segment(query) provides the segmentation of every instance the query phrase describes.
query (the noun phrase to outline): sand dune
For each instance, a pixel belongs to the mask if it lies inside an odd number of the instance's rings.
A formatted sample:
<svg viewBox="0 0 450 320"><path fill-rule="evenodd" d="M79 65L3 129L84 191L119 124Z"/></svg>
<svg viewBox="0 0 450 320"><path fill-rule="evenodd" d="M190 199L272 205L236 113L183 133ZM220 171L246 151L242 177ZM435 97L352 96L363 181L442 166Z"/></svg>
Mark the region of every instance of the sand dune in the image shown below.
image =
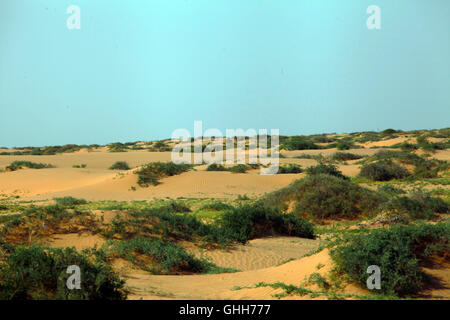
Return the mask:
<svg viewBox="0 0 450 320"><path fill-rule="evenodd" d="M22 197L30 197L65 190L71 190L80 187L98 183L105 180L111 180L117 173L106 170L67 169L61 168L53 168L51 169L44 169L38 170L28 169L24 169L12 172L6 172L0 173L0 194L11 194L18 195Z"/></svg>
<svg viewBox="0 0 450 320"><path fill-rule="evenodd" d="M171 152L152 152L137 150L138 151L120 152L116 152L98 151L86 152L66 153L54 155L50 155L34 156L30 155L26 156L0 156L0 168L8 165L12 162L18 160L22 160L43 163L49 163L54 165L59 168L68 168L72 169L72 165L86 164L88 170L107 170L115 161L125 161L133 168L149 162L160 161L170 161L171 157Z"/></svg>
<svg viewBox="0 0 450 320"><path fill-rule="evenodd" d="M82 198L93 201L96 200L116 200L120 201L139 200L146 200L169 197L174 198L180 197L191 198L234 198L240 195L257 196L271 191L275 188L283 187L302 176L298 174L291 174L271 176L264 176L259 174L259 172L251 172L244 174L235 174L228 172L218 172L193 171L162 179L160 185L146 188L142 188L137 185L137 175L127 172L123 176L119 176L115 173L108 176L104 176L98 181L91 180L83 185L75 185L75 187L57 191L51 190L47 191L39 190L39 194L29 198L36 200L50 199L54 197L71 196ZM136 191L129 190L131 186L136 187ZM38 190L34 190L36 195Z"/></svg>
<svg viewBox="0 0 450 320"><path fill-rule="evenodd" d="M137 176L133 174L133 170L120 172L107 170L115 161L125 161L133 168L155 161L171 161L171 152L132 151L120 153L111 153L104 150L92 152L81 151L76 153L62 154L50 156L0 156L0 168L5 167L15 160L23 160L35 162L52 164L57 168L36 170L30 169L24 169L12 172L0 172L0 194L19 196L24 199L31 200L46 200L54 197L69 196L84 198L88 200L148 200L156 198L198 197L232 198L238 195L258 196L282 187L303 176L302 174L292 174L268 176L259 175L260 170L254 170L244 174L233 174L229 172L205 172L206 166L197 166L195 170L177 176L161 179L162 184L156 187L142 188L137 185ZM304 159L282 158L280 164L295 163L305 168L318 163L313 159ZM320 150L288 151L282 154L291 157L302 154L330 154L336 151L332 149ZM360 171L356 165L340 165L341 170L347 175L354 176ZM356 149L348 151L363 154L372 154L378 151L371 149ZM86 164L87 168L77 169L72 166ZM136 191L132 191L131 186L136 187Z"/></svg>
<svg viewBox="0 0 450 320"><path fill-rule="evenodd" d="M331 270L332 263L327 250L323 250L317 254L297 260L278 266L263 269L234 273L230 273L206 275L168 276L162 275L151 275L144 272L134 272L125 276L127 279L127 285L132 289L132 293L129 298L132 299L274 299L272 294L281 292L277 290L267 287L256 288L237 290L232 289L236 287L252 287L261 282L271 283L280 282L287 284L299 285L310 275L315 272L325 275ZM365 294L365 290L354 287L349 287L345 292L353 291L353 293ZM309 296L299 297L292 296L288 299L309 299ZM324 266L320 269L316 268L319 264ZM319 297L320 300L325 297Z"/></svg>
<svg viewBox="0 0 450 320"><path fill-rule="evenodd" d="M243 271L260 269L278 265L289 260L297 259L302 257L307 253L317 248L319 244L318 240L305 239L293 237L271 237L251 240L245 245L237 245L232 249L223 250L221 249L203 251L198 249L189 251L200 257L208 258L218 266L232 268Z"/></svg>

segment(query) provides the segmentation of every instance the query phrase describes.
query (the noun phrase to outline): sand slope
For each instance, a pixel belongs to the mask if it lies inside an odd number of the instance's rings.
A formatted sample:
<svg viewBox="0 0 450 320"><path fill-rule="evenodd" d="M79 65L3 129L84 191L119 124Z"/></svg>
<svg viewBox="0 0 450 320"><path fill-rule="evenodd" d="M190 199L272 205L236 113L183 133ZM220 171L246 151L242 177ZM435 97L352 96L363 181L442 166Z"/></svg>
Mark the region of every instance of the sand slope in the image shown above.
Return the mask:
<svg viewBox="0 0 450 320"><path fill-rule="evenodd" d="M150 275L143 272L134 272L125 276L127 279L127 284L132 290L132 294L128 297L131 299L274 299L272 294L281 292L281 290L268 287L254 288L238 290L233 290L236 286L243 287L252 287L261 282L271 283L280 282L287 284L299 285L311 274L317 272L324 275L331 270L331 258L329 257L328 250L324 250L316 254L278 266L263 269L234 273L203 275L169 276L157 275ZM292 296L289 299L309 299L309 296L300 297ZM362 289L351 288L362 295L366 292ZM316 269L319 264L324 265L321 269ZM320 300L325 297L319 297Z"/></svg>

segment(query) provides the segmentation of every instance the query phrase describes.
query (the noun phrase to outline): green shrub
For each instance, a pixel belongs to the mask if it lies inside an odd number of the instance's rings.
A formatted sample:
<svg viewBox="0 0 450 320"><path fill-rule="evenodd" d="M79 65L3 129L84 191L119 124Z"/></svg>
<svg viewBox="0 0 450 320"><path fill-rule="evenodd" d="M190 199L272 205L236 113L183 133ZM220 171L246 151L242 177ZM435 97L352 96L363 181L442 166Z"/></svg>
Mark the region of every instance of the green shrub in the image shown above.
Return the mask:
<svg viewBox="0 0 450 320"><path fill-rule="evenodd" d="M0 266L0 300L50 299L67 300L121 300L127 298L124 289L124 281L120 279L109 266L99 262L91 262L92 258L82 253L78 253L74 248L54 249L33 245L29 247L16 247L13 251ZM65 284L70 275L66 271L70 265L76 265L80 267L82 280L80 289L69 290Z"/></svg>
<svg viewBox="0 0 450 320"><path fill-rule="evenodd" d="M239 194L237 198L237 200L243 201L247 201L251 199L245 194L243 195Z"/></svg>
<svg viewBox="0 0 450 320"><path fill-rule="evenodd" d="M389 196L395 196L407 193L403 190L395 187L390 184L382 184L377 187L377 191L381 193L385 194Z"/></svg>
<svg viewBox="0 0 450 320"><path fill-rule="evenodd" d="M223 165L215 163L210 164L207 168L206 171L227 171L227 170Z"/></svg>
<svg viewBox="0 0 450 320"><path fill-rule="evenodd" d="M260 199L265 206L287 210L289 206L293 206L295 214L302 217L308 217L321 219L328 218L354 218L361 214L366 214L375 212L381 203L385 201L384 197L375 192L361 187L350 181L326 174L314 174L295 181L286 187L268 194Z"/></svg>
<svg viewBox="0 0 450 320"><path fill-rule="evenodd" d="M80 165L74 165L71 167L76 168L85 168L88 166L86 164L82 164Z"/></svg>
<svg viewBox="0 0 450 320"><path fill-rule="evenodd" d="M445 201L442 199L437 197L433 197L428 194L427 194L420 190L416 190L411 193L411 199L412 199L420 203L424 208L428 208L430 210L435 213L441 213L445 214L450 213L450 204Z"/></svg>
<svg viewBox="0 0 450 320"><path fill-rule="evenodd" d="M291 137L290 139L281 144L280 149L291 150L305 150L320 149L320 147L313 142L312 141L297 137Z"/></svg>
<svg viewBox="0 0 450 320"><path fill-rule="evenodd" d="M410 177L415 178L433 178L437 177L439 172L448 170L450 166L448 162L440 160L434 159L426 159L423 155L423 158L413 153L407 151L403 151L381 150L376 154L372 156L365 159L364 162L365 164L376 161L381 162L385 162L390 163L394 159L403 164L414 165L414 171L413 175L409 175Z"/></svg>
<svg viewBox="0 0 450 320"><path fill-rule="evenodd" d="M187 205L182 202L171 200L163 207L167 208L170 212L182 213L191 212L191 210Z"/></svg>
<svg viewBox="0 0 450 320"><path fill-rule="evenodd" d="M36 163L28 161L14 161L8 166L6 168L7 171L14 171L24 168L22 167L26 167L32 169L39 169L50 168L54 168L54 166L50 164Z"/></svg>
<svg viewBox="0 0 450 320"><path fill-rule="evenodd" d="M427 279L419 265L435 254L445 254L449 249L450 223L441 223L434 225L425 224L402 226L393 226L387 229L376 229L367 234L352 235L347 241L331 251L331 255L339 270L345 273L352 279L365 287L368 276L367 268L372 265L380 266L381 273L381 292L385 294L396 294L400 295L413 294L419 293Z"/></svg>
<svg viewBox="0 0 450 320"><path fill-rule="evenodd" d="M79 199L69 196L65 197L55 198L54 199L58 205L65 206L73 206L85 204L88 202L84 199Z"/></svg>
<svg viewBox="0 0 450 320"><path fill-rule="evenodd" d="M123 161L117 161L108 169L113 170L129 170L131 169L128 164L127 162Z"/></svg>
<svg viewBox="0 0 450 320"><path fill-rule="evenodd" d="M336 138L328 137L327 135L323 134L319 135L316 135L310 136L311 140L316 143L330 143L336 141Z"/></svg>
<svg viewBox="0 0 450 320"><path fill-rule="evenodd" d="M314 238L314 236L312 224L291 214L283 214L278 210L265 207L259 203L252 205L245 205L225 212L221 218L220 225L223 229L226 235L239 242L245 243L249 240L257 237L261 237L269 235L279 234L309 238Z"/></svg>
<svg viewBox="0 0 450 320"><path fill-rule="evenodd" d="M169 242L162 239L152 238L153 239L137 237L127 241L115 241L112 247L113 255L129 260L135 263L145 270L149 271L155 274L178 274L184 272L203 273L207 272L216 267L214 264L205 260L196 258L191 254L187 253L183 247ZM136 254L147 256L150 261L136 258Z"/></svg>
<svg viewBox="0 0 450 320"><path fill-rule="evenodd" d="M247 169L246 165L242 164L238 164L229 168L229 171L233 173L246 173Z"/></svg>
<svg viewBox="0 0 450 320"><path fill-rule="evenodd" d="M390 147L393 148L400 148L401 150L408 151L412 151L417 149L419 148L415 145L411 144L407 142L403 142L403 143L396 144Z"/></svg>
<svg viewBox="0 0 450 320"><path fill-rule="evenodd" d="M382 135L391 135L397 133L401 133L401 131L398 131L394 129L388 128L390 129L386 129L380 133L384 134Z"/></svg>
<svg viewBox="0 0 450 320"><path fill-rule="evenodd" d="M342 141L344 142L339 142L336 144L336 148L339 150L347 150L351 149L354 145L353 143Z"/></svg>
<svg viewBox="0 0 450 320"><path fill-rule="evenodd" d="M153 150L156 150L161 152L164 151L171 151L171 148L163 141L157 141L153 146Z"/></svg>
<svg viewBox="0 0 450 320"><path fill-rule="evenodd" d="M422 149L426 151L434 152L437 150L444 150L449 148L450 144L447 142L448 143L436 142L429 142L426 138L426 136L419 136L417 139L417 146Z"/></svg>
<svg viewBox="0 0 450 320"><path fill-rule="evenodd" d="M161 178L169 176L177 175L192 169L192 165L184 164L176 164L172 162L153 162L143 166L143 167L135 172L139 176L138 180L138 184L142 187L147 187L151 184L152 185L158 185Z"/></svg>
<svg viewBox="0 0 450 320"><path fill-rule="evenodd" d="M128 146L122 143L118 142L116 143L112 143L108 145L108 151L111 152L127 152L128 150Z"/></svg>
<svg viewBox="0 0 450 320"><path fill-rule="evenodd" d="M182 240L188 240L194 242L198 241L210 244L218 244L222 246L229 244L233 240L229 238L225 237L224 233L216 225L206 224L198 220L195 216L176 212L170 206L163 206L158 208L153 208L141 210L131 210L129 213L130 217L117 216L112 222L111 227L103 232L107 238L115 238L117 233L120 239L131 239L137 237L150 237L161 236L166 239L171 239L175 241Z"/></svg>
<svg viewBox="0 0 450 320"><path fill-rule="evenodd" d="M359 176L375 181L388 181L394 179L402 179L410 176L410 173L403 167L395 163L390 160L383 160L385 161L380 161L363 165L360 172Z"/></svg>
<svg viewBox="0 0 450 320"><path fill-rule="evenodd" d="M364 156L352 153L346 152L334 152L330 157L331 160L336 161L342 161L357 160L363 158Z"/></svg>
<svg viewBox="0 0 450 320"><path fill-rule="evenodd" d="M414 169L414 177L421 179L422 178L435 178L439 176L439 172L443 171L444 172L448 170L449 170L450 166L449 162L433 159L428 159L430 160L425 160L417 163L415 168Z"/></svg>
<svg viewBox="0 0 450 320"><path fill-rule="evenodd" d="M296 164L290 164L283 166L279 166L278 174L297 174L302 172L303 171L301 167L302 166L300 166Z"/></svg>
<svg viewBox="0 0 450 320"><path fill-rule="evenodd" d="M306 170L307 174L310 175L325 174L330 175L346 180L350 179L349 178L342 174L342 172L338 170L336 166L331 164L322 164L322 163L315 166L308 167Z"/></svg>
<svg viewBox="0 0 450 320"><path fill-rule="evenodd" d="M295 201L296 200L295 212L301 216L310 216L316 218L353 218L363 213L368 213L372 212L379 206L383 199L374 192L359 186L349 181L337 177L324 174L320 174L307 177L296 185Z"/></svg>
<svg viewBox="0 0 450 320"><path fill-rule="evenodd" d="M397 197L390 200L384 204L383 209L389 212L410 216L413 219L429 219L433 217L433 211L429 208L425 206L418 201L405 196Z"/></svg>

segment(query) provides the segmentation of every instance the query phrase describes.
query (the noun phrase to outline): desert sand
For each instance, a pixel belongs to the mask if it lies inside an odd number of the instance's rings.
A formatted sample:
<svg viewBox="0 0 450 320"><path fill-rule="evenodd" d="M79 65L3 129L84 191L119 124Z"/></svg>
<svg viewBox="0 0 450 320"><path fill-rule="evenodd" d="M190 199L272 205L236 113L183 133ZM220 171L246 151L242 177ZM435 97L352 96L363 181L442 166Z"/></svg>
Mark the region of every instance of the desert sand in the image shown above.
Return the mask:
<svg viewBox="0 0 450 320"><path fill-rule="evenodd" d="M146 163L158 161L171 161L171 152L150 152L141 150L113 153L102 147L91 152L84 150L78 152L44 156L0 156L0 170L16 160L23 160L51 164L56 167L40 170L26 169L10 172L6 171L0 172L0 198L12 198L24 202L51 202L53 198L69 196L93 201L112 200L121 201L148 200L168 198L234 199L243 194L253 198L286 186L296 179L303 178L305 174L283 174L268 176L261 175L258 169L242 174L206 171L206 165L196 166L194 170L178 175L161 179L161 185L142 188L137 185L137 176L134 171ZM130 292L129 299L274 299L273 295L283 291L266 286L254 287L259 283L281 283L299 285L313 273L318 273L327 278L332 267L332 262L327 249L309 256L304 256L320 247L320 241L290 237L269 237L250 241L245 245L237 245L228 249L211 249L205 250L186 244L186 249L198 257L207 258L218 266L236 269L241 272L230 273L193 275L154 275L136 268L126 261L119 259L113 264L123 277ZM66 234L54 234L42 242L53 247L74 247L79 250L102 245L106 240L99 235L70 233ZM327 156L339 150L335 149L282 151L281 164L296 164L305 168L318 164L316 159L295 158L302 155L320 155ZM413 139L407 136L361 144L362 148L344 151L367 156L372 155L381 150L373 147L386 147ZM430 298L449 297L449 268L434 269L430 267L427 272L443 279L445 285L428 293ZM337 164L338 169L350 177L357 176L361 166L356 160ZM342 293L361 295L370 294L367 290L350 284L343 289ZM132 169L128 170L108 170L115 161L126 161ZM94 214L104 216L105 223L110 223L116 212L93 210ZM450 150L439 150L432 155L435 159L450 160ZM282 299L311 299L309 296L288 296ZM84 163L86 168L73 168ZM314 299L327 299L322 295Z"/></svg>

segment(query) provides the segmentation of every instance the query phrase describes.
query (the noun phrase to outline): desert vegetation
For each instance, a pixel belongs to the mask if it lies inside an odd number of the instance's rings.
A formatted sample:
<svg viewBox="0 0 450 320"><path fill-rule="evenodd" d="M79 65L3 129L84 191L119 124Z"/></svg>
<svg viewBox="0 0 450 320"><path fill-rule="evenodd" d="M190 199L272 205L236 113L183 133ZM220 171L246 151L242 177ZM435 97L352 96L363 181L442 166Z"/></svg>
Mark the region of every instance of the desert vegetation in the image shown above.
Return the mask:
<svg viewBox="0 0 450 320"><path fill-rule="evenodd" d="M127 162L123 161L117 161L108 169L113 170L129 170L131 169L128 164Z"/></svg>
<svg viewBox="0 0 450 320"><path fill-rule="evenodd" d="M16 171L23 168L36 169L38 169L53 168L54 166L50 164L37 163L29 161L14 161L4 169L7 171Z"/></svg>
<svg viewBox="0 0 450 320"><path fill-rule="evenodd" d="M156 186L160 183L159 181L161 178L180 174L184 172L188 171L192 169L192 165L182 164L176 164L172 162L165 163L161 162L154 162L143 166L135 172L138 176L138 182L139 186L143 187L147 187L150 185Z"/></svg>
<svg viewBox="0 0 450 320"><path fill-rule="evenodd" d="M404 226L393 226L387 229L378 229L366 234L352 235L332 251L332 256L337 264L337 269L364 286L367 279L367 267L371 265L377 265L383 270L382 277L382 285L380 292L386 294L403 296L409 294L416 294L423 288L425 283L430 281L421 269L420 266L434 258L448 259L450 225L446 223L432 225L421 224Z"/></svg>
<svg viewBox="0 0 450 320"><path fill-rule="evenodd" d="M448 149L449 129L406 131L388 129L380 132L363 132L289 137L279 136L283 151L277 175L263 176L256 173L261 164L211 164L191 165L170 163L167 153L174 145L173 141L111 143L107 146L19 148L4 151L0 186L0 299L109 299L178 297L195 298L190 293L191 287L203 298L258 297L284 299L295 297L338 299L381 299L448 298L440 288L447 282L450 208ZM80 265L84 279L81 290L69 290L65 285L69 275L65 272L68 265ZM381 268L381 289L367 290L367 268L372 264ZM23 173L23 188L9 187ZM277 278L275 282L260 269L273 271ZM49 188L32 192L50 178ZM212 280L203 283L200 274L210 274ZM54 167L58 170L23 170L17 173L10 172L22 169L45 169ZM161 277L158 281L149 281L146 275ZM59 188L56 182L60 173L63 182ZM312 246L302 254L298 253L305 246ZM105 154L105 160L90 160ZM227 281L219 273L230 273ZM82 152L63 156L59 153ZM203 142L202 151L209 144Z"/></svg>

